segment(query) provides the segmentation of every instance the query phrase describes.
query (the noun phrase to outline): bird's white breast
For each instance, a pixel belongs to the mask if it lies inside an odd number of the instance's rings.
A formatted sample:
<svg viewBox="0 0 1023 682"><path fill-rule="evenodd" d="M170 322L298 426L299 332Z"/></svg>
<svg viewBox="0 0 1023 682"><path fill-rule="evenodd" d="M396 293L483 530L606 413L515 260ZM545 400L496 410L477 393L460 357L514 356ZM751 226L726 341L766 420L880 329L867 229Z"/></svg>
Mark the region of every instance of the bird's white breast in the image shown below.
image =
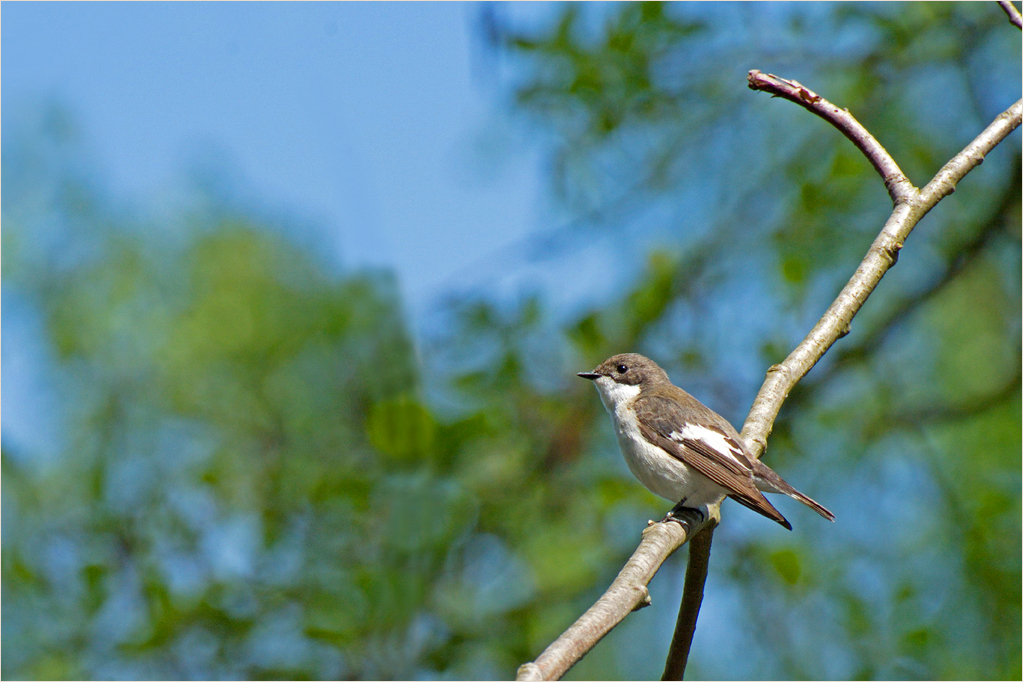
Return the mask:
<svg viewBox="0 0 1023 682"><path fill-rule="evenodd" d="M720 500L724 496L725 490L702 475L692 470L682 462L648 441L639 430L639 424L632 406L640 391L640 387L617 383L608 377L599 377L595 382L603 404L611 416L618 442L629 469L644 486L653 493L674 503L686 498L687 506L698 507Z"/></svg>

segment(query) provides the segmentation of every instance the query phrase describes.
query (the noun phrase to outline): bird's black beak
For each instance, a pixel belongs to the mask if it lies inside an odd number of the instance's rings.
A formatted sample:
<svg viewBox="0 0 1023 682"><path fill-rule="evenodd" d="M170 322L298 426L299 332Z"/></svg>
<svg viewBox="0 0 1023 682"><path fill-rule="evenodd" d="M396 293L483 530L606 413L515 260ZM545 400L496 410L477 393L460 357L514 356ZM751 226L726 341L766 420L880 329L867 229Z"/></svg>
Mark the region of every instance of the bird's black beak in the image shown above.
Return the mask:
<svg viewBox="0 0 1023 682"><path fill-rule="evenodd" d="M592 372L583 372L576 375L585 379L594 380L601 377L602 375L598 373Z"/></svg>

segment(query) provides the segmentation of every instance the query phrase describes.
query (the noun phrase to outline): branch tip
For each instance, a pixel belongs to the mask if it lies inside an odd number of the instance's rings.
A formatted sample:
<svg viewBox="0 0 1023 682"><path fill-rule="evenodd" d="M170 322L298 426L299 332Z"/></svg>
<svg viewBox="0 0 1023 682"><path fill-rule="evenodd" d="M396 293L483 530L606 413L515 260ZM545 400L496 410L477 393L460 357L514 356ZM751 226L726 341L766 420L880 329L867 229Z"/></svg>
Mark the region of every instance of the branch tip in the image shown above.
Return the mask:
<svg viewBox="0 0 1023 682"><path fill-rule="evenodd" d="M895 204L907 201L915 190L889 153L846 108L840 108L796 80L782 78L773 74L764 74L756 68L748 72L748 84L751 89L767 92L796 103L831 124L850 140L865 156L882 178L891 198Z"/></svg>
<svg viewBox="0 0 1023 682"><path fill-rule="evenodd" d="M1011 23L1019 29L1023 30L1023 16L1009 0L998 0L999 5L1007 15Z"/></svg>

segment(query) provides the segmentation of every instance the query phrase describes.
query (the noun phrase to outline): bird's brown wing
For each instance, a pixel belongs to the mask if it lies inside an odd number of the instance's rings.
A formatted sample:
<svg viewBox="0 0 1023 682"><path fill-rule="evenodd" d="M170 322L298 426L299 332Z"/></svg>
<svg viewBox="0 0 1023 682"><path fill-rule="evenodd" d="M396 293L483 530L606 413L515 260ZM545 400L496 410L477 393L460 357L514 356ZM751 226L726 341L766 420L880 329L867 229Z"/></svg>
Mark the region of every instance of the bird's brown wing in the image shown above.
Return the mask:
<svg viewBox="0 0 1023 682"><path fill-rule="evenodd" d="M655 394L639 397L634 404L642 436L674 457L728 491L728 496L740 503L790 529L791 525L770 503L756 487L753 478L753 467L744 453L744 448L730 435L722 429L709 425L715 421L702 415L700 409L716 417L710 410L686 394L692 402L683 407L677 399ZM718 435L717 444L725 443L729 452L722 452L709 440L693 436L687 426L694 415L699 418L700 428Z"/></svg>

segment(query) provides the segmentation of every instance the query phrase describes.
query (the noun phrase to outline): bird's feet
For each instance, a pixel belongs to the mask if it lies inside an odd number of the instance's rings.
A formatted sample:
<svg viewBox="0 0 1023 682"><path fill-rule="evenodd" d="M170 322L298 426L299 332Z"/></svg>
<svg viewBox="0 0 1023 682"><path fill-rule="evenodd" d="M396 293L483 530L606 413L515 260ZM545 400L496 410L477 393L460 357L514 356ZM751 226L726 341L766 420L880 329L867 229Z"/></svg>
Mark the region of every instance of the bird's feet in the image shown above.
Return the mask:
<svg viewBox="0 0 1023 682"><path fill-rule="evenodd" d="M678 503L661 519L661 523L672 521L676 522L683 526L687 532L691 531L694 526L702 524L706 520L706 516L702 510L698 508L685 506L686 499L683 499Z"/></svg>

